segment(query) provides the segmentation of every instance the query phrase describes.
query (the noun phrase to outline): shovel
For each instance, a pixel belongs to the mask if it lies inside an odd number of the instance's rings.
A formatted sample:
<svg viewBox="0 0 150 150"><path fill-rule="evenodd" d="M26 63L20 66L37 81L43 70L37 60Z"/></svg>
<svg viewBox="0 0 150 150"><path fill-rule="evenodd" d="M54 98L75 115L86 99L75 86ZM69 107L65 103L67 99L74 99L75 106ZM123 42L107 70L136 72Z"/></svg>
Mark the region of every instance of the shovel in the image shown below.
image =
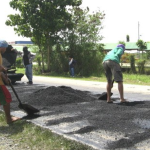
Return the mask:
<svg viewBox="0 0 150 150"><path fill-rule="evenodd" d="M9 82L10 85L16 97L19 102L19 103L18 107L24 111L29 115L33 115L35 113L39 112L39 110L27 104L23 104L19 98L18 95L15 90L11 82Z"/></svg>
<svg viewBox="0 0 150 150"><path fill-rule="evenodd" d="M107 92L103 92L98 99L101 100L107 100ZM114 80L113 78L112 85L113 87ZM111 93L111 97L113 94L114 93Z"/></svg>

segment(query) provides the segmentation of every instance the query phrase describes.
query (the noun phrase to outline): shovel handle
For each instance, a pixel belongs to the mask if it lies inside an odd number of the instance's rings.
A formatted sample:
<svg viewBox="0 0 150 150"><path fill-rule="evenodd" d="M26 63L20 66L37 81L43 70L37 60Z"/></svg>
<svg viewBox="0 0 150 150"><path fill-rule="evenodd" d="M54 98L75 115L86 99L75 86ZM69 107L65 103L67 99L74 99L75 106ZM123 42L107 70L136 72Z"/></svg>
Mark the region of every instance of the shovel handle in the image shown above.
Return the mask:
<svg viewBox="0 0 150 150"><path fill-rule="evenodd" d="M16 92L11 82L9 82L10 85L16 97L20 104L22 104L19 98L17 93Z"/></svg>
<svg viewBox="0 0 150 150"><path fill-rule="evenodd" d="M114 78L112 81L112 87L114 83Z"/></svg>

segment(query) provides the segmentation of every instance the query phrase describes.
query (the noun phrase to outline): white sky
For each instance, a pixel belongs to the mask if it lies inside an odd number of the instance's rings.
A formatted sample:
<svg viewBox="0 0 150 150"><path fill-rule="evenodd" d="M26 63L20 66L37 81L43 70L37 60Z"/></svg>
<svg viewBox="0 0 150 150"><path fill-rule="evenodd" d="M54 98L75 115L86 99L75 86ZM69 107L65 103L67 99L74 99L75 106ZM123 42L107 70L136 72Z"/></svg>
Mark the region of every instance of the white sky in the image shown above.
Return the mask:
<svg viewBox="0 0 150 150"><path fill-rule="evenodd" d="M101 32L104 37L105 37L102 42L111 42L126 41L126 35L130 35L130 41L133 42L137 42L138 38L138 21L140 25L139 27L140 39L144 40L145 42L150 41L150 21L149 17L150 15L149 0L81 0L83 1L82 8L84 8L87 6L89 7L91 11L97 10L100 9L100 10L105 12L106 15L104 20L103 23L104 28ZM10 0L1 0L0 2L1 10L0 8L1 20L1 26L0 24L1 30L1 35L0 39L4 39L8 41L8 42L22 40L31 40L28 38L18 37L13 30L13 27L7 26L6 27L5 22L7 19L7 15L12 14L10 13L14 14L15 12L9 5Z"/></svg>
<svg viewBox="0 0 150 150"><path fill-rule="evenodd" d="M102 41L105 42L111 42L126 41L126 35L130 35L130 41L133 42L137 42L138 38L138 21L139 23L139 31L140 39L144 40L145 42L150 41L150 21L149 17L150 15L149 0L83 0L83 6L90 6L88 7L92 9L90 10L98 10L98 8L102 11L104 11L106 15L103 24L104 28L102 31L102 35L106 38Z"/></svg>

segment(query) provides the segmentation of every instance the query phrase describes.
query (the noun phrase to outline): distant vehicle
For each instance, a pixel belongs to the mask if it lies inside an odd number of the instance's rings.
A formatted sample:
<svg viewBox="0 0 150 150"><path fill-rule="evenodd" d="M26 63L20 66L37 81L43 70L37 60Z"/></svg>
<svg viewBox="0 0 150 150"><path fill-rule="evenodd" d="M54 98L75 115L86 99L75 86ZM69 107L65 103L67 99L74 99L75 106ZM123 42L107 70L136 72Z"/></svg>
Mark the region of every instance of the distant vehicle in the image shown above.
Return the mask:
<svg viewBox="0 0 150 150"><path fill-rule="evenodd" d="M15 66L17 55L18 54L20 54L20 52L19 52L10 45L8 45L8 46L5 53L2 54L3 61L3 65L6 69L7 68L8 71L7 72L8 77L11 81L13 84L17 81L21 81L21 78L25 75L21 73L16 73L15 74L16 70L15 68L13 70L12 67L14 64L14 68Z"/></svg>

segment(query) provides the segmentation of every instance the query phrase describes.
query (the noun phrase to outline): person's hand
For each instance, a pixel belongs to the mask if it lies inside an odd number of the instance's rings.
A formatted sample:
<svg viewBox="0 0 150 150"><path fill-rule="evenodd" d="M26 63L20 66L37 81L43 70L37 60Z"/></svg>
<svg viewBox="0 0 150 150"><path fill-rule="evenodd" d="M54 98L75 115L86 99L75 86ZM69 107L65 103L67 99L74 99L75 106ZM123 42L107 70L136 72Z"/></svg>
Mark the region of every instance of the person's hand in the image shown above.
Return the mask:
<svg viewBox="0 0 150 150"><path fill-rule="evenodd" d="M2 71L1 73L2 79L6 85L10 85L8 84L12 81L8 78L7 74L4 74Z"/></svg>
<svg viewBox="0 0 150 150"><path fill-rule="evenodd" d="M4 74L8 75L7 74L7 69L3 67L3 70Z"/></svg>
<svg viewBox="0 0 150 150"><path fill-rule="evenodd" d="M5 85L9 85L11 81L7 76L5 83L7 84Z"/></svg>
<svg viewBox="0 0 150 150"><path fill-rule="evenodd" d="M7 73L7 69L5 68L1 65L0 66L0 72L2 72Z"/></svg>
<svg viewBox="0 0 150 150"><path fill-rule="evenodd" d="M8 79L8 84L12 83L11 82L11 79L9 77Z"/></svg>

